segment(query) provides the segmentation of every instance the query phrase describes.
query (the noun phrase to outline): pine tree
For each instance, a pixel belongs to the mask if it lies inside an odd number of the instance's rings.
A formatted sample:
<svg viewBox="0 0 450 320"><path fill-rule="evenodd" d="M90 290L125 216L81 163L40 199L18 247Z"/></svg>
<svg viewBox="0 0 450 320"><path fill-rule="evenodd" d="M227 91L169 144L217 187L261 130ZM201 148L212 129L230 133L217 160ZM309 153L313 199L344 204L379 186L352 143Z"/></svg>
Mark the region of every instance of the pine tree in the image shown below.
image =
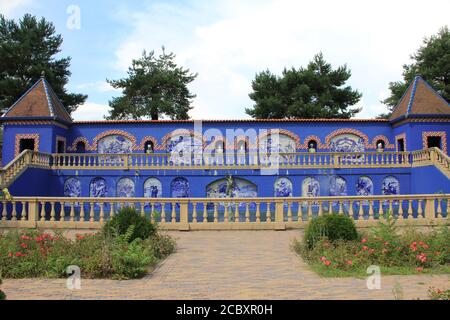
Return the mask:
<svg viewBox="0 0 450 320"><path fill-rule="evenodd" d="M319 52L313 59L306 68L298 68L284 69L281 77L274 75L268 70L258 73L252 83L253 92L248 95L256 104L250 109L246 109L246 113L256 119L311 118L350 118L361 110L357 108L349 108L358 102L363 95L345 84L352 74L345 65L333 70L332 65L325 61L323 55Z"/></svg>
<svg viewBox="0 0 450 320"><path fill-rule="evenodd" d="M41 76L44 71L46 78L70 114L87 99L87 95L68 93L65 88L71 74L69 70L71 57L56 59L55 55L59 53L63 40L60 34L56 34L54 25L43 18L39 19L27 13L23 18L16 22L0 15L0 112L3 113L33 85Z"/></svg>
<svg viewBox="0 0 450 320"><path fill-rule="evenodd" d="M163 116L167 116L173 119L189 119L188 111L192 109L190 100L196 97L189 92L187 85L193 81L197 75L190 73L189 69L178 67L174 61L175 55L172 53L167 54L163 47L162 54L157 57L153 51L147 54L145 50L140 59L132 60L132 65L128 71L128 77L118 80L107 80L114 88L123 90L123 95L112 99L109 104L112 108L107 119L111 120L116 119L136 119L149 118L153 120L157 120Z"/></svg>

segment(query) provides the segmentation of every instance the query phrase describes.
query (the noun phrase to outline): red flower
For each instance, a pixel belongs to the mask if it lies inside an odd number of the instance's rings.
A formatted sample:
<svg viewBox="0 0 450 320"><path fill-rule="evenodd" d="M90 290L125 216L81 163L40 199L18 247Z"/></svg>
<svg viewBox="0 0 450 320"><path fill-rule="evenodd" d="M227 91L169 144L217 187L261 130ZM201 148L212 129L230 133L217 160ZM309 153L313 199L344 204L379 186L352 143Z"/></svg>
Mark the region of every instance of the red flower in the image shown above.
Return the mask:
<svg viewBox="0 0 450 320"><path fill-rule="evenodd" d="M348 260L346 261L347 265L352 265L353 264L352 260Z"/></svg>
<svg viewBox="0 0 450 320"><path fill-rule="evenodd" d="M325 261L327 260L326 257L322 256L320 259L320 261L324 262Z"/></svg>
<svg viewBox="0 0 450 320"><path fill-rule="evenodd" d="M21 243L21 247L25 249L27 248L27 244L23 243Z"/></svg>
<svg viewBox="0 0 450 320"><path fill-rule="evenodd" d="M17 252L16 255L16 257L24 257L27 255L25 254L20 253L22 252Z"/></svg>
<svg viewBox="0 0 450 320"><path fill-rule="evenodd" d="M324 264L327 266L328 266L332 263L328 260L327 260L323 262L325 263Z"/></svg>
<svg viewBox="0 0 450 320"><path fill-rule="evenodd" d="M22 235L20 238L23 240L30 240L31 238L25 235Z"/></svg>
<svg viewBox="0 0 450 320"><path fill-rule="evenodd" d="M363 246L362 249L363 251L367 251L368 249L368 247L367 246Z"/></svg>
<svg viewBox="0 0 450 320"><path fill-rule="evenodd" d="M8 255L8 257L13 257L13 253L11 252L9 252Z"/></svg>
<svg viewBox="0 0 450 320"><path fill-rule="evenodd" d="M367 241L366 237L365 239L364 237L361 241L361 243L366 243Z"/></svg>
<svg viewBox="0 0 450 320"><path fill-rule="evenodd" d="M418 267L415 269L419 272L422 272L423 271L423 267Z"/></svg>

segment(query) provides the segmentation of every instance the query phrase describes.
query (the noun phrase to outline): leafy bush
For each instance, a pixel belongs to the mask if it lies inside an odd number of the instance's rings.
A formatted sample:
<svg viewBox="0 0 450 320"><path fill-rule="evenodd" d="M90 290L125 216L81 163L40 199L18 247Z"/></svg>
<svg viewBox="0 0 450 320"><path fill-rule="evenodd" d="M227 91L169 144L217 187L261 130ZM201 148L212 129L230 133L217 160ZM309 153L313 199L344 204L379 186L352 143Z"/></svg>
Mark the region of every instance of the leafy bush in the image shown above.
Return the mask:
<svg viewBox="0 0 450 320"><path fill-rule="evenodd" d="M432 287L430 287L428 291L428 296L430 299L431 300L450 300L450 289L446 290L443 290Z"/></svg>
<svg viewBox="0 0 450 320"><path fill-rule="evenodd" d="M1 286L0 288L0 300L6 300L6 294L1 290ZM0 287L2 283L2 281L1 276L0 278Z"/></svg>
<svg viewBox="0 0 450 320"><path fill-rule="evenodd" d="M120 209L118 213L108 222L105 225L103 231L107 233L113 232L119 235L124 235L128 232L127 238L128 242L131 242L138 238L144 240L154 235L156 231L156 227L148 218L141 216L139 212L135 209L130 207L125 207ZM130 228L132 228L132 232L130 232Z"/></svg>
<svg viewBox="0 0 450 320"><path fill-rule="evenodd" d="M66 269L69 265L77 265L81 268L82 278L107 278L122 279L139 278L146 274L149 267L153 266L172 252L175 247L174 241L168 236L156 233L144 240L137 238L131 241L129 237L134 230L133 224L124 235L113 236L111 233L101 232L94 234L77 235L74 239L69 239L58 233L52 235L35 231L28 231L24 232L12 231L0 236L0 273L6 278L28 278L32 277L63 278L67 276Z"/></svg>
<svg viewBox="0 0 450 320"><path fill-rule="evenodd" d="M429 273L450 273L450 248L448 244L450 240L450 229L446 226L435 228L430 232L420 232L414 227L406 228L401 234L397 231L394 220L389 219L385 222L379 222L378 225L358 236L358 240L340 240L330 241L325 236L314 242L314 246L310 247L307 243L296 242L294 248L316 271L325 276L352 276L356 275L365 276L367 268L371 265L376 265L380 267L383 274L406 274Z"/></svg>
<svg viewBox="0 0 450 320"><path fill-rule="evenodd" d="M357 233L355 224L353 220L345 215L328 214L312 219L306 228L305 233L304 239L305 243L309 248L313 248L317 242L321 240L322 238L326 238L331 241L342 240L353 240L357 239Z"/></svg>

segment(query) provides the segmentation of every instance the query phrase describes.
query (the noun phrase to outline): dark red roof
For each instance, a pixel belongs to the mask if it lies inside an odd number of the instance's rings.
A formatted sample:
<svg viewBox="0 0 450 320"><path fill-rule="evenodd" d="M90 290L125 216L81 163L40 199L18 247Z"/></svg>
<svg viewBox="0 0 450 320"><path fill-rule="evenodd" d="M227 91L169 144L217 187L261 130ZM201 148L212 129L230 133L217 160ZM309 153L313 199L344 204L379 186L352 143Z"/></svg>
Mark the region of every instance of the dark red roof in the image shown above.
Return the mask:
<svg viewBox="0 0 450 320"><path fill-rule="evenodd" d="M411 83L391 115L390 120L393 121L402 118L407 118L412 115L427 116L450 116L450 104L443 98L423 79L419 76L417 76L412 83Z"/></svg>
<svg viewBox="0 0 450 320"><path fill-rule="evenodd" d="M5 118L29 118L33 117L40 118L51 118L56 120L60 120L67 123L71 123L72 119L55 93L43 76L21 97L15 102L3 116Z"/></svg>

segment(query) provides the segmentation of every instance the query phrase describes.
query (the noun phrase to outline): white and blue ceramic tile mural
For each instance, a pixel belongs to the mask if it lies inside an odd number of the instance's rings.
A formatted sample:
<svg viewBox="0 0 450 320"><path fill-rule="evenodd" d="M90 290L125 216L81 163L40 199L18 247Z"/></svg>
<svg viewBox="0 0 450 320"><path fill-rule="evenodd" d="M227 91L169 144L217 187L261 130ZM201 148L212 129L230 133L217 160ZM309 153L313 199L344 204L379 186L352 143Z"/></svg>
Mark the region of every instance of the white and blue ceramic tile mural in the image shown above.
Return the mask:
<svg viewBox="0 0 450 320"><path fill-rule="evenodd" d="M293 186L291 181L287 178L281 177L276 180L274 184L274 196L277 197L291 197L293 194Z"/></svg>
<svg viewBox="0 0 450 320"><path fill-rule="evenodd" d="M65 181L64 186L64 196L67 197L80 197L81 195L81 184L79 179L75 178L69 178Z"/></svg>
<svg viewBox="0 0 450 320"><path fill-rule="evenodd" d="M243 179L237 178L233 178L234 183L233 184L230 191L231 198L248 198L257 197L257 186L249 181ZM226 194L228 184L227 179L220 179L208 185L206 192L208 198L227 198L227 192Z"/></svg>
<svg viewBox="0 0 450 320"><path fill-rule="evenodd" d="M359 177L356 183L356 195L361 196L369 196L373 195L373 183L372 181L369 177L365 176L361 176L363 177Z"/></svg>
<svg viewBox="0 0 450 320"><path fill-rule="evenodd" d="M341 177L337 176L332 176L330 179L329 191L329 195L332 196L346 196L347 194L347 189L346 180Z"/></svg>
<svg viewBox="0 0 450 320"><path fill-rule="evenodd" d="M296 144L295 140L288 136L283 134L275 134L273 135L269 135L263 139L260 143L260 152L272 154L273 153L290 153L296 151Z"/></svg>
<svg viewBox="0 0 450 320"><path fill-rule="evenodd" d="M352 134L342 134L336 136L331 139L330 144L330 152L365 152L364 140L360 137Z"/></svg>
<svg viewBox="0 0 450 320"><path fill-rule="evenodd" d="M302 196L305 197L318 197L320 194L320 186L319 181L314 178L310 177L308 177L303 181L302 186Z"/></svg>
<svg viewBox="0 0 450 320"><path fill-rule="evenodd" d="M115 154L128 153L132 153L132 142L128 139L120 135L110 135L103 138L98 141L98 153L103 154Z"/></svg>
<svg viewBox="0 0 450 320"><path fill-rule="evenodd" d="M179 177L174 179L171 183L171 194L173 198L185 198L189 197L190 191L189 183L186 178Z"/></svg>
<svg viewBox="0 0 450 320"><path fill-rule="evenodd" d="M106 180L100 177L96 177L91 181L90 186L90 197L107 197L108 193Z"/></svg>
<svg viewBox="0 0 450 320"><path fill-rule="evenodd" d="M197 162L201 160L202 144L200 140L192 137L189 135L174 135L168 140L167 145L167 151L170 155L169 161L172 163L181 164L190 164L192 161Z"/></svg>
<svg viewBox="0 0 450 320"><path fill-rule="evenodd" d="M134 197L135 195L135 184L133 180L129 178L121 178L117 183L117 197Z"/></svg>
<svg viewBox="0 0 450 320"><path fill-rule="evenodd" d="M392 176L388 176L383 180L382 187L382 194L385 195L396 195L400 194L400 184L398 179Z"/></svg>
<svg viewBox="0 0 450 320"><path fill-rule="evenodd" d="M149 198L158 198L162 196L162 185L160 181L158 179L154 178L149 178L145 181L144 186L144 197Z"/></svg>

